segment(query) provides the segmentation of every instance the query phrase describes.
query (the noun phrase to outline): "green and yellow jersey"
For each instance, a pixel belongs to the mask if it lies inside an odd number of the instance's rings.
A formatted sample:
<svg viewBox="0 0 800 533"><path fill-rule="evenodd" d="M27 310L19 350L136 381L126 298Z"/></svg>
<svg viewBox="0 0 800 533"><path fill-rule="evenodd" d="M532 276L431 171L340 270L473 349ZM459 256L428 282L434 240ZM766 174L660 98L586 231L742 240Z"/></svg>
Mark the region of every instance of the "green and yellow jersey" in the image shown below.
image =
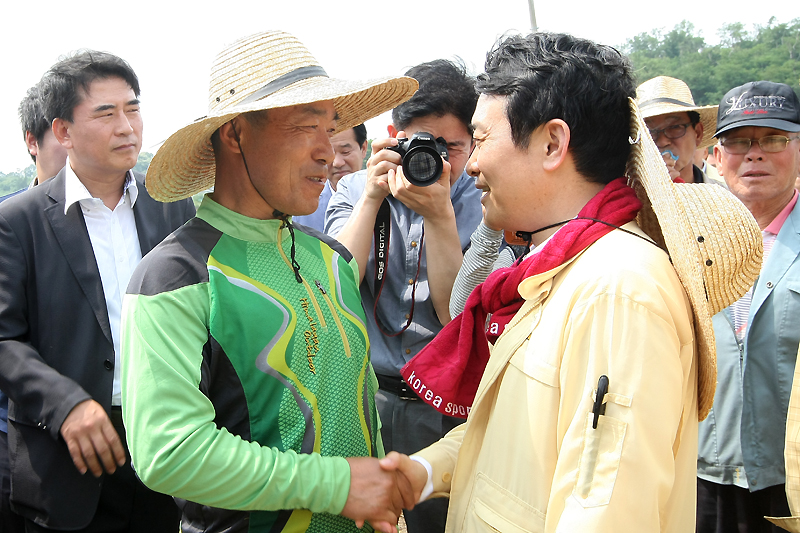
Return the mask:
<svg viewBox="0 0 800 533"><path fill-rule="evenodd" d="M124 417L134 468L147 486L178 498L183 511L182 531L317 532L358 531L353 522L338 515L345 503L349 488L349 466L343 457L383 455L374 395L378 385L369 360L369 346L359 292L357 264L340 243L311 229L294 226L294 238L280 220L255 220L228 210L206 196L194 218L146 256L132 277L123 308L122 396ZM292 256L300 269L292 269Z"/></svg>

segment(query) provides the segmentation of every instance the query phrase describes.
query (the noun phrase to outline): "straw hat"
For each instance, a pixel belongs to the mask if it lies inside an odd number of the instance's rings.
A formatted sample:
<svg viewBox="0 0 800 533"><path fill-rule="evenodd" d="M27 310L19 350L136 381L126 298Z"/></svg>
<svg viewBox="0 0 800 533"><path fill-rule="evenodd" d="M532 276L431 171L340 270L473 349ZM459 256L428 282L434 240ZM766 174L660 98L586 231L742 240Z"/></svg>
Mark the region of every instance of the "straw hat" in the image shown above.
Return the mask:
<svg viewBox="0 0 800 533"><path fill-rule="evenodd" d="M637 219L641 228L667 252L687 294L694 314L694 328L698 366L698 414L700 421L706 417L713 403L716 384L716 347L711 317L740 298L754 283L760 272L763 248L761 231L749 211L727 190L717 185L673 183L654 143L647 133L647 127L635 102L630 100L632 115L632 148L626 171L643 205Z"/></svg>
<svg viewBox="0 0 800 533"><path fill-rule="evenodd" d="M388 77L366 81L346 81L329 78L323 69L302 43L290 34L277 31L269 31L240 39L221 52L214 61L211 71L208 114L170 136L152 159L146 178L147 190L156 200L167 202L182 199L212 187L215 177L215 160L210 138L218 128L242 113L332 100L338 116L336 133L350 128L395 107L411 97L418 88L417 80L407 77Z"/></svg>
<svg viewBox="0 0 800 533"><path fill-rule="evenodd" d="M698 149L707 147L715 143L714 134L716 128L717 112L718 106L696 106L690 90L686 83L681 80L666 76L659 76L641 84L637 89L637 103L644 119L670 113L696 111L700 116L700 121L703 125L704 131L702 139Z"/></svg>

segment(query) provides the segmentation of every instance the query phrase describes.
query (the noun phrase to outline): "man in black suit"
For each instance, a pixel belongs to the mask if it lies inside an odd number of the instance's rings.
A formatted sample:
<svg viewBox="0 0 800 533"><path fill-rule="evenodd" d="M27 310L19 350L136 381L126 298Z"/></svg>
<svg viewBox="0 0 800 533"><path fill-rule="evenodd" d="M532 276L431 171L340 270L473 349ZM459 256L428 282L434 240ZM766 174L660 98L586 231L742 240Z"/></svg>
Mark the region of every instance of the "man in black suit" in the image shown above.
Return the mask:
<svg viewBox="0 0 800 533"><path fill-rule="evenodd" d="M29 89L19 106L19 115L25 144L36 166L36 177L29 186L11 194L0 197L0 202L17 195L53 177L64 167L67 156L66 149L56 140L49 123L45 117L39 83ZM8 398L0 389L0 533L24 533L24 520L10 509L10 470L8 461L7 428Z"/></svg>
<svg viewBox="0 0 800 533"><path fill-rule="evenodd" d="M0 387L9 397L9 450L13 509L25 518L27 532L62 530L97 532L126 531L178 531L178 511L170 498L147 490L136 477L130 463L120 409L119 359L121 303L131 272L144 254L195 214L191 199L173 204L159 204L148 195L142 179L130 170L136 163L141 145L142 121L139 108L137 76L124 60L107 53L85 51L63 60L52 67L41 81L45 112L55 136L68 153L67 165L51 180L0 204Z"/></svg>

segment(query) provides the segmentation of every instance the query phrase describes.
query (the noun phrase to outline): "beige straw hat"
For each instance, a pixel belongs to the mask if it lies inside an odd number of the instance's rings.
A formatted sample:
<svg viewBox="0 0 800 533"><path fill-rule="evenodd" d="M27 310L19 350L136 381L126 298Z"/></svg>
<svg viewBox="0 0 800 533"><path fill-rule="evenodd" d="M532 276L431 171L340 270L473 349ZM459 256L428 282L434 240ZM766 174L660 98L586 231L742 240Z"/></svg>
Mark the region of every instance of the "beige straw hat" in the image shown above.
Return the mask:
<svg viewBox="0 0 800 533"><path fill-rule="evenodd" d="M216 58L211 69L208 114L170 136L153 157L146 176L146 186L151 196L160 201L168 202L183 199L213 186L215 177L215 160L210 138L219 127L242 113L332 100L338 115L336 134L395 107L411 97L418 88L417 80L407 77L388 77L364 81L347 81L330 78L304 45L292 35L277 31L269 31L240 39L221 52Z"/></svg>
<svg viewBox="0 0 800 533"><path fill-rule="evenodd" d="M736 301L752 286L760 272L763 250L762 235L757 223L745 206L728 191L719 185L673 183L646 126L636 103L631 99L632 119L632 151L625 171L644 206L637 217L640 227L668 253L693 309L696 350L698 365L698 414L700 421L706 417L713 403L716 386L716 347L711 317Z"/></svg>
<svg viewBox="0 0 800 533"><path fill-rule="evenodd" d="M642 83L637 89L637 103L644 119L670 113L694 111L700 115L700 121L703 125L704 131L702 140L698 148L705 148L715 143L714 134L716 127L717 114L718 106L696 106L690 90L686 83L681 80L666 76L659 76Z"/></svg>

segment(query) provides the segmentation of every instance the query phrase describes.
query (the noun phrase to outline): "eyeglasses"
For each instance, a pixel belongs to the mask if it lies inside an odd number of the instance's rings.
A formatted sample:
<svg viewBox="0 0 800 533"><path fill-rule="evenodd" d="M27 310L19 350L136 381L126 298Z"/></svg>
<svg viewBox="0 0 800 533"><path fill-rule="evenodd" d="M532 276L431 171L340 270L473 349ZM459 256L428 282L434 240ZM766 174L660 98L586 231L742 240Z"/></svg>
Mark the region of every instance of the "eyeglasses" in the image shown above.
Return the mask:
<svg viewBox="0 0 800 533"><path fill-rule="evenodd" d="M800 139L800 136L790 137L775 135L770 135L758 139L742 138L733 138L722 140L720 143L728 154L739 155L746 154L749 150L753 142L757 143L762 151L769 153L776 153L784 151L790 141Z"/></svg>
<svg viewBox="0 0 800 533"><path fill-rule="evenodd" d="M686 134L686 130L692 123L684 123L682 124L677 124L668 126L662 129L650 129L648 130L654 142L658 140L659 136L662 132L667 139L677 139L682 137Z"/></svg>

